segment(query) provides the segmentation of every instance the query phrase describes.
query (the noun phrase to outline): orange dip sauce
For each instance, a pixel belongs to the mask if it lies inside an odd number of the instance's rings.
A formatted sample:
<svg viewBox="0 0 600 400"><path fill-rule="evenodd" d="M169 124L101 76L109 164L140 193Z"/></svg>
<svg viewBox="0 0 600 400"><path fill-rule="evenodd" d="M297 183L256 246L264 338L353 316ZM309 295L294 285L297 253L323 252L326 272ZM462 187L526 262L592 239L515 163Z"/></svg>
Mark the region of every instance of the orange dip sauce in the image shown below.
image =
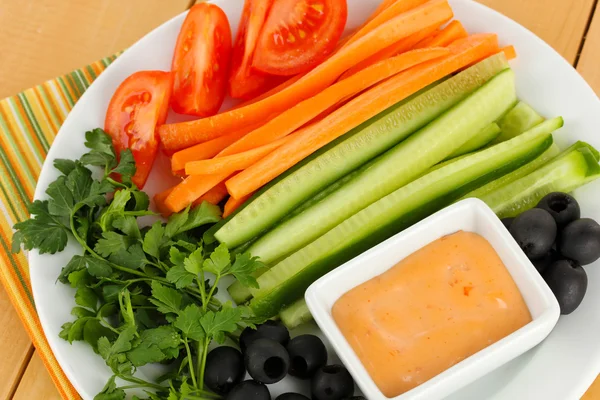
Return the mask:
<svg viewBox="0 0 600 400"><path fill-rule="evenodd" d="M333 316L340 329L383 394L388 397L395 397L423 383L468 357L510 334L530 322L532 318L519 290L500 258L489 242L478 234L461 231L439 239L412 254L384 273L347 292L333 306Z"/></svg>

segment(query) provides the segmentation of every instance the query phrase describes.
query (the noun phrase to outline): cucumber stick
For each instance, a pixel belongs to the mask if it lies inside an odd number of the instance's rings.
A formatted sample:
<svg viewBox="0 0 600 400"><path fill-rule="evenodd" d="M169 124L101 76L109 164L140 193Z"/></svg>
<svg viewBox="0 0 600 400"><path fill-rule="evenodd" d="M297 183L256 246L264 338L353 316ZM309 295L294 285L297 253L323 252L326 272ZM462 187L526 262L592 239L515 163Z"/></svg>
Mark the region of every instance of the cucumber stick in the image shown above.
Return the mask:
<svg viewBox="0 0 600 400"><path fill-rule="evenodd" d="M282 310L279 316L284 325L290 330L295 328L313 319L304 298L301 298L290 306Z"/></svg>
<svg viewBox="0 0 600 400"><path fill-rule="evenodd" d="M484 147L492 141L501 134L501 130L498 124L492 123L485 128L479 133L474 137L464 144L457 150L445 159L448 160L472 152Z"/></svg>
<svg viewBox="0 0 600 400"><path fill-rule="evenodd" d="M487 59L422 93L416 95L396 105L351 131L330 146L305 160L261 191L244 207L225 221L214 234L216 239L232 248L236 247L248 241L274 225L302 203L329 185L395 145L417 130L426 125L469 95L500 72L508 68L508 64L504 55L496 55Z"/></svg>
<svg viewBox="0 0 600 400"><path fill-rule="evenodd" d="M514 72L510 69L502 72L470 96L428 125L379 157L367 169L322 200L295 217L281 223L252 244L247 251L268 265L303 247L357 212L413 180L451 154L500 117L517 102L514 80Z"/></svg>
<svg viewBox="0 0 600 400"><path fill-rule="evenodd" d="M498 121L498 124L501 130L501 134L491 143L496 144L510 139L524 132L529 130L544 121L544 118L540 115L530 106L527 103L520 101L517 105L506 114L503 118Z"/></svg>
<svg viewBox="0 0 600 400"><path fill-rule="evenodd" d="M283 260L258 278L259 289L252 289L253 299L249 305L256 314L267 317L276 315L280 310L301 298L309 285L321 276L364 251L449 204L474 188L509 173L536 158L550 147L553 142L550 132L531 131L493 147L467 156L432 172L406 185L355 214L303 248Z"/></svg>
<svg viewBox="0 0 600 400"><path fill-rule="evenodd" d="M600 177L600 168L598 164L597 151L587 143L579 142L535 171L529 174L479 198L488 204L500 218L513 217L528 209L533 208L546 194L557 191L562 192L570 192L576 188Z"/></svg>

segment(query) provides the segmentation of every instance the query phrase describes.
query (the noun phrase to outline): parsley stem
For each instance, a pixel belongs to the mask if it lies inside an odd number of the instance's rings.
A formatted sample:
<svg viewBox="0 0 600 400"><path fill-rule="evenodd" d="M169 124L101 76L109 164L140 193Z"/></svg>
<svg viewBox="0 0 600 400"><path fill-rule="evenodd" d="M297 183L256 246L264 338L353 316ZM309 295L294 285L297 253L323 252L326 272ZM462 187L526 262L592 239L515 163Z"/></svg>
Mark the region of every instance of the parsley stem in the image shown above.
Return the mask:
<svg viewBox="0 0 600 400"><path fill-rule="evenodd" d="M202 351L203 349L202 355L198 357L200 358L201 356L201 361L199 364L199 373L200 385L200 389L203 389L206 364L208 349L209 343L210 345L210 341L207 337L203 341L203 346ZM200 348L200 341L198 344L199 350Z"/></svg>
<svg viewBox="0 0 600 400"><path fill-rule="evenodd" d="M163 391L168 390L168 387L163 386L149 382L133 376L118 375L119 378L124 381L137 384L142 385L146 387L152 388L159 391Z"/></svg>
<svg viewBox="0 0 600 400"><path fill-rule="evenodd" d="M198 387L197 383L193 366L193 360L189 345L187 338L184 338L183 342L186 349L187 356L188 358L188 362L190 374L194 387Z"/></svg>
<svg viewBox="0 0 600 400"><path fill-rule="evenodd" d="M204 274L202 270L200 272L200 278L196 278L199 288L199 290L201 297L203 311L207 312L207 305L206 292L204 280Z"/></svg>
<svg viewBox="0 0 600 400"><path fill-rule="evenodd" d="M207 299L207 303L205 307L205 311L208 306L208 302L210 302L220 280L221 276L219 273L216 277L214 282L208 294Z"/></svg>
<svg viewBox="0 0 600 400"><path fill-rule="evenodd" d="M102 317L98 316L100 317L97 317L102 326L103 326L110 330L118 335L121 333L121 332L116 329Z"/></svg>

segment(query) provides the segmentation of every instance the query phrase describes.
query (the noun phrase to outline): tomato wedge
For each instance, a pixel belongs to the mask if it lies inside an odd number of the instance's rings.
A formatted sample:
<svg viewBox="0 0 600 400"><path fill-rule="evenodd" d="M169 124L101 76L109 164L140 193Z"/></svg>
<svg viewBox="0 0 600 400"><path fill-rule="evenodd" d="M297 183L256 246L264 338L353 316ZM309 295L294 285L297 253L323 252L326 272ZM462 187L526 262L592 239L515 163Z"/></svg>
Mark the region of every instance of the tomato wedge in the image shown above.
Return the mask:
<svg viewBox="0 0 600 400"><path fill-rule="evenodd" d="M231 97L241 99L250 99L265 92L276 85L280 81L269 75L252 69L252 60L257 41L261 30L265 21L273 0L246 0L234 44L229 82L229 93Z"/></svg>
<svg viewBox="0 0 600 400"><path fill-rule="evenodd" d="M278 75L293 75L309 71L330 55L334 50L343 33L347 18L347 5L346 0L278 0L273 4L258 41L254 54L253 67L263 72Z"/></svg>
<svg viewBox="0 0 600 400"><path fill-rule="evenodd" d="M174 82L172 102L172 107L175 112L203 117L211 116L217 113L223 102L226 93L232 42L230 26L226 14L217 6L210 3L200 3L190 9L179 34L172 62L172 69L174 73Z"/></svg>
<svg viewBox="0 0 600 400"><path fill-rule="evenodd" d="M119 156L122 150L131 149L137 169L132 181L137 187L142 189L152 168L156 156L159 143L159 138L156 127L165 123L167 117L172 88L172 76L171 72L155 71L141 71L133 74L123 81L114 94L108 106L105 122L105 131L111 135L115 149Z"/></svg>

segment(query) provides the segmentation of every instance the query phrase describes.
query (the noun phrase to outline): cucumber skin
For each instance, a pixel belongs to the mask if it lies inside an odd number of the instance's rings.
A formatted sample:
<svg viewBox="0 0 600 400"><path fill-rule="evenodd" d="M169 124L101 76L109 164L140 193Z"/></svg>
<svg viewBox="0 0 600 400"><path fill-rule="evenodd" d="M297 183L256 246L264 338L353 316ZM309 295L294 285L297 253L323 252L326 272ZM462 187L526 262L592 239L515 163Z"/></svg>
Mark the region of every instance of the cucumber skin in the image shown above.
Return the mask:
<svg viewBox="0 0 600 400"><path fill-rule="evenodd" d="M496 144L513 138L524 132L529 130L543 122L544 122L544 118L525 102L520 101L514 108L507 112L505 116L498 121L500 127L502 132L497 138L492 141L492 144Z"/></svg>
<svg viewBox="0 0 600 400"><path fill-rule="evenodd" d="M313 319L312 315L309 310L305 300L303 297L290 306L282 310L279 316L284 325L290 330L310 321Z"/></svg>
<svg viewBox="0 0 600 400"><path fill-rule="evenodd" d="M270 265L305 246L356 213L390 193L411 182L465 143L480 133L515 104L517 100L514 83L514 72L509 69L498 74L475 92L419 131L375 159L371 166L358 176L317 204L291 220L281 223L256 241L249 249L250 253ZM486 98L494 99L487 102Z"/></svg>
<svg viewBox="0 0 600 400"><path fill-rule="evenodd" d="M518 159L432 200L423 205L401 215L390 219L385 225L381 226L375 231L364 234L347 243L339 245L331 249L330 254L308 265L291 279L285 282L267 294L261 297L255 297L250 303L250 307L257 316L270 317L278 314L280 310L296 301L312 283L327 273L365 251L448 205L478 187L519 168L536 158L553 144L552 136L548 135L544 141L533 151L522 158Z"/></svg>
<svg viewBox="0 0 600 400"><path fill-rule="evenodd" d="M242 235L234 241L227 238L232 234L227 232L228 225L255 201L276 185L336 146L358 134L371 125L382 121L399 108L431 90L447 81L458 82L465 79L467 84L476 85L470 90L460 94L455 94L456 102L448 104L446 108L440 109L438 113L425 118L420 126L416 126L410 133L414 132L434 120L457 103L466 98L484 84L492 79L499 73L509 68L509 64L504 55L500 53L484 60L449 79L442 79L439 84L433 84L391 107L345 134L306 158L262 188L256 193L242 206L220 223L206 238L210 240L217 240L232 247L236 247L266 231L287 215L284 213L256 231L251 235ZM331 180L324 182L319 186L312 188L312 192L306 193L304 197L299 203L301 203L317 193L323 188L369 161L366 159L340 173ZM372 158L392 147L409 135L405 135L376 154L372 154ZM477 71L476 67L484 70L485 76L481 76L483 72L479 72L473 77L466 74L470 71ZM496 71L490 75L485 69ZM253 221L246 221L250 225ZM461 76L461 79L454 79Z"/></svg>
<svg viewBox="0 0 600 400"><path fill-rule="evenodd" d="M497 123L492 123L476 136L470 140L449 156L443 161L449 160L472 152L473 152L482 148L491 142L501 134L501 130Z"/></svg>

